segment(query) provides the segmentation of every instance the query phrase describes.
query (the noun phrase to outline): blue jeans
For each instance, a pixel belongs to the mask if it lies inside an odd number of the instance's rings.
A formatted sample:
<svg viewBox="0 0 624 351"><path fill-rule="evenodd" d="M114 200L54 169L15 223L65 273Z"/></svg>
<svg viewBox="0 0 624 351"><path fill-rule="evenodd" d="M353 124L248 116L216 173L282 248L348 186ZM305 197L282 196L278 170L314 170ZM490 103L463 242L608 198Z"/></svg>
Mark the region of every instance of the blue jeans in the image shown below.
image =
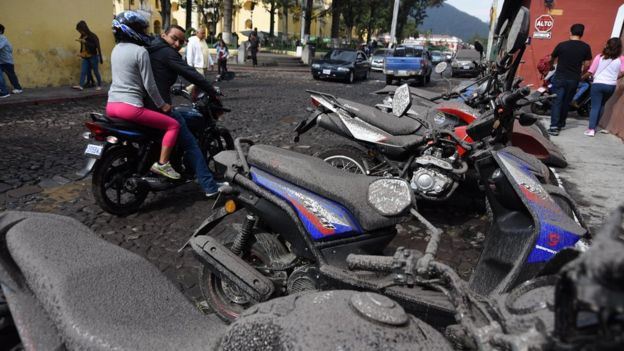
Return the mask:
<svg viewBox="0 0 624 351"><path fill-rule="evenodd" d="M9 94L4 79L4 77L1 70L0 71L0 96L4 96L8 94Z"/></svg>
<svg viewBox="0 0 624 351"><path fill-rule="evenodd" d="M579 80L565 80L560 78L551 80L553 84L552 93L557 94L557 96L554 101L551 110L551 119L550 128L557 128L561 129L565 126L570 103L578 86Z"/></svg>
<svg viewBox="0 0 624 351"><path fill-rule="evenodd" d="M589 83L585 81L581 81L578 86L578 89L576 93L573 98L573 101L578 102L582 95L590 88L590 84Z"/></svg>
<svg viewBox="0 0 624 351"><path fill-rule="evenodd" d="M178 121L180 126L177 141L184 151L185 153L185 160L191 167L194 171L200 185L206 193L212 193L217 191L218 187L211 172L208 168L204 157L195 137L188 128L186 121L195 118L200 118L190 115L184 114L174 109L171 115L174 118Z"/></svg>
<svg viewBox="0 0 624 351"><path fill-rule="evenodd" d="M6 74L13 87L13 89L16 89L21 90L22 88L20 84L16 74L14 70L14 66L15 65L6 63L4 64L0 64L0 70Z"/></svg>
<svg viewBox="0 0 624 351"><path fill-rule="evenodd" d="M589 123L589 129L596 129L603 112L606 103L615 91L616 85L598 84L593 84L591 88L591 107Z"/></svg>
<svg viewBox="0 0 624 351"><path fill-rule="evenodd" d="M99 57L100 56L96 55L88 58L82 58L81 68L80 81L80 86L83 87L85 86L88 73L89 75L92 70L97 80L97 85L100 86L101 84L101 77L98 69Z"/></svg>

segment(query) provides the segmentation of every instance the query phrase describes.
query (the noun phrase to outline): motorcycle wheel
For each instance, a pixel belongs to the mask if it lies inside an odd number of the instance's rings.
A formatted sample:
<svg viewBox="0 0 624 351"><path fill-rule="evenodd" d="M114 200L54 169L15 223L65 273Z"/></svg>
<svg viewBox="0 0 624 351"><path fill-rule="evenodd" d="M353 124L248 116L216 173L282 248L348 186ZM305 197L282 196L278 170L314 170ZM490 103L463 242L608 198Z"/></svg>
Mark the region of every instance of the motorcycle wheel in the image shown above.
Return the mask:
<svg viewBox="0 0 624 351"><path fill-rule="evenodd" d="M135 172L138 161L136 151L131 148L115 148L106 153L97 163L94 169L92 180L92 190L96 203L104 210L109 213L121 216L129 215L137 211L148 195L149 190L139 184L133 184L128 182Z"/></svg>
<svg viewBox="0 0 624 351"><path fill-rule="evenodd" d="M538 104L533 103L530 108L532 113L540 115L548 115L550 110L550 109L542 105L543 106L539 106Z"/></svg>
<svg viewBox="0 0 624 351"><path fill-rule="evenodd" d="M320 158L334 167L349 173L366 175L365 159L367 162L371 160L364 152L354 147L346 145L342 145L337 147L322 151L315 154L315 156Z"/></svg>
<svg viewBox="0 0 624 351"><path fill-rule="evenodd" d="M225 128L218 127L207 140L207 144L203 148L205 151L206 162L210 171L216 179L222 179L226 169L225 167L219 164L214 161L214 156L220 152L226 150L234 150L234 141L229 131Z"/></svg>
<svg viewBox="0 0 624 351"><path fill-rule="evenodd" d="M243 311L256 303L234 285L223 280L211 272L207 267L203 267L200 276L199 284L201 292L207 303L216 314L223 320L228 323L235 321ZM281 257L288 253L287 248L274 236L276 235L266 235L256 236L248 251L243 255L243 259L251 265L257 268L274 266L271 257ZM223 242L226 247L231 247L235 237L232 232L230 235L224 238ZM270 247L271 253L266 250ZM261 239L264 243L260 243Z"/></svg>

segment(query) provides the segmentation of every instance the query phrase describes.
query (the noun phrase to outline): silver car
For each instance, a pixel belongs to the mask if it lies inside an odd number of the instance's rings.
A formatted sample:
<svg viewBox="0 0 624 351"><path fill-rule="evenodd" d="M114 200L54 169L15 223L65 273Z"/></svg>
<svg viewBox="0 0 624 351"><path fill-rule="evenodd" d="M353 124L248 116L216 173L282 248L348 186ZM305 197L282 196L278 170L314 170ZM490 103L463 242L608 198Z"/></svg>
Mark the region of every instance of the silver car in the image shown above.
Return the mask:
<svg viewBox="0 0 624 351"><path fill-rule="evenodd" d="M381 49L376 49L369 59L371 66L371 70L379 71L383 71L384 65L384 59L387 54L388 54L389 50L390 49L384 48L379 48Z"/></svg>

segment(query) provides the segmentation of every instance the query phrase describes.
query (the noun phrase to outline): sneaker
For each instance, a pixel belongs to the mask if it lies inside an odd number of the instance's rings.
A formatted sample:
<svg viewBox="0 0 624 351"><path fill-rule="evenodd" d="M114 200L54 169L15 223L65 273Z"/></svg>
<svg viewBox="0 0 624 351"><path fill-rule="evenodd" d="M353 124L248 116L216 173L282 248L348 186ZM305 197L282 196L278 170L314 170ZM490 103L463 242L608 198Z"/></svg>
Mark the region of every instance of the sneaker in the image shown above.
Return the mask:
<svg viewBox="0 0 624 351"><path fill-rule="evenodd" d="M176 172L170 164L169 162L166 163L161 165L160 163L156 162L151 166L150 171L159 174L172 179L180 179L180 174Z"/></svg>
<svg viewBox="0 0 624 351"><path fill-rule="evenodd" d="M547 131L548 134L554 136L558 136L560 131L559 130L558 128L554 127L550 127Z"/></svg>
<svg viewBox="0 0 624 351"><path fill-rule="evenodd" d="M71 87L73 89L74 89L82 91L84 89L83 87L79 85L76 85Z"/></svg>
<svg viewBox="0 0 624 351"><path fill-rule="evenodd" d="M6 95L0 95L0 98L6 98L10 97L10 94L7 93Z"/></svg>
<svg viewBox="0 0 624 351"><path fill-rule="evenodd" d="M213 192L206 192L205 194L206 198L212 198L218 195L220 191L220 188L224 186L228 186L230 184L227 182L218 182L216 183L217 187L217 190Z"/></svg>
<svg viewBox="0 0 624 351"><path fill-rule="evenodd" d="M14 94L20 94L24 91L21 89L13 89L12 92Z"/></svg>
<svg viewBox="0 0 624 351"><path fill-rule="evenodd" d="M595 135L595 130L593 129L587 129L584 133L585 136L594 137Z"/></svg>

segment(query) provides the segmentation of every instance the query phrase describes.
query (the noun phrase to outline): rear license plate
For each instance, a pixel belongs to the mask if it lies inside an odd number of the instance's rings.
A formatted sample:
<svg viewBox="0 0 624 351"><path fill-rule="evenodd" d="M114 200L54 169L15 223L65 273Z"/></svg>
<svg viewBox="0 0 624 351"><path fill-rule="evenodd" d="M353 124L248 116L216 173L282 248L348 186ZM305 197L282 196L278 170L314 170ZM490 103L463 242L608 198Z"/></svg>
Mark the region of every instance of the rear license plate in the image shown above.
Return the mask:
<svg viewBox="0 0 624 351"><path fill-rule="evenodd" d="M91 156L97 158L101 156L104 146L103 144L88 144L85 150L85 155Z"/></svg>
<svg viewBox="0 0 624 351"><path fill-rule="evenodd" d="M463 69L467 70L472 68L468 65L464 65L466 66L463 66Z"/></svg>
<svg viewBox="0 0 624 351"><path fill-rule="evenodd" d="M331 73L331 70L329 69L323 69L323 74L328 75L332 74Z"/></svg>

